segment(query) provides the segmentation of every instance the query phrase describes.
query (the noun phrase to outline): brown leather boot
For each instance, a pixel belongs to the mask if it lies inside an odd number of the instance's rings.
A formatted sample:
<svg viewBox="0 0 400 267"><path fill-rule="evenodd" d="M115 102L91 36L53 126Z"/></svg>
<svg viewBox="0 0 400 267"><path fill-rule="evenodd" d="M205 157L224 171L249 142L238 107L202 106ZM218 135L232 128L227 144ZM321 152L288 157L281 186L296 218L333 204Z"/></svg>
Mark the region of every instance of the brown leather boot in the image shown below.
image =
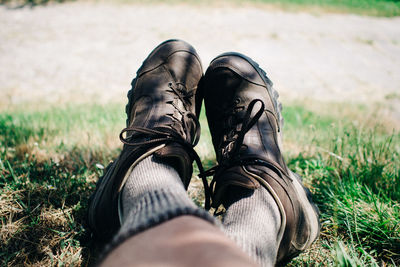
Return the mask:
<svg viewBox="0 0 400 267"><path fill-rule="evenodd" d="M304 250L309 247L319 234L319 215L318 210L312 202L310 191L302 185L300 177L289 170L281 154L281 129L283 120L280 113L281 107L277 100L278 94L272 87L272 83L258 64L246 56L236 53L227 53L219 56L212 61L205 74L202 88L198 95L204 95L206 113L219 166L215 170L213 181L211 182L212 206L217 208L226 201L226 192L232 187L242 187L248 189L255 189L263 185L271 194L279 207L282 219L281 228L279 232L280 243L277 259L277 265L283 265Z"/></svg>
<svg viewBox="0 0 400 267"><path fill-rule="evenodd" d="M118 196L127 179L126 173L143 159L148 156L153 155L176 168L182 179L184 186L188 187L192 174L192 164L194 159L199 160L193 149L200 137L200 126L195 111L195 97L198 83L203 74L199 58L195 50L191 45L179 40L169 40L156 47L147 58L137 72L137 76L132 82L132 88L128 93L129 102L126 107L127 119L127 128L123 129L120 135L120 139L124 144L121 154L114 162L109 165L103 177L98 181L96 189L90 200L88 214L89 225L96 237L101 240L106 241L110 239L120 227L118 208Z"/></svg>

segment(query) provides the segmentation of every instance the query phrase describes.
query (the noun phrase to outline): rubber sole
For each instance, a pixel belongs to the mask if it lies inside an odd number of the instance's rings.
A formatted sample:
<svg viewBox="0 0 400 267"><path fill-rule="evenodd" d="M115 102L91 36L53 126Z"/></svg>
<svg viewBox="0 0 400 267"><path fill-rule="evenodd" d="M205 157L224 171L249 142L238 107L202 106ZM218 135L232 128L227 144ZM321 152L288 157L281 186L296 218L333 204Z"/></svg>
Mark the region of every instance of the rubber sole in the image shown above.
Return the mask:
<svg viewBox="0 0 400 267"><path fill-rule="evenodd" d="M302 184L300 176L290 171L290 176L293 182L293 186L296 192L300 204L305 216L305 224L309 229L310 234L307 238L307 241L302 244L297 244L292 241L291 246L295 248L295 253L289 254L279 262L276 263L277 266L284 266L303 251L311 246L311 245L316 239L319 235L320 229L321 227L319 219L319 209L312 200L312 195L308 188L307 188ZM274 199L277 205L281 215L281 226L278 232L277 240L281 241L285 230L286 224L286 216L284 208L276 192L264 179L257 175L247 170L248 169L243 165L243 170L249 175L256 179L271 195Z"/></svg>
<svg viewBox="0 0 400 267"><path fill-rule="evenodd" d="M95 221L95 215L94 213L96 209L96 207L103 192L104 187L103 184L106 184L105 178L106 179L108 173L113 166L114 162L112 162L105 168L103 176L100 177L96 184L96 186L95 190L90 197L88 202L88 206L87 219L89 227L92 231L92 235L96 237L97 240L103 241L103 242L108 240L110 238L107 236L100 236Z"/></svg>
<svg viewBox="0 0 400 267"><path fill-rule="evenodd" d="M291 179L292 177L294 187L299 197L303 209L307 219L306 220L310 228L311 232L309 236L308 242L305 243L303 247L296 247L296 244L291 243L297 249L302 251L310 246L315 240L318 236L320 231L321 225L320 226L319 215L320 213L318 208L312 200L312 195L309 189L303 185L301 178L299 175L291 171L290 170Z"/></svg>

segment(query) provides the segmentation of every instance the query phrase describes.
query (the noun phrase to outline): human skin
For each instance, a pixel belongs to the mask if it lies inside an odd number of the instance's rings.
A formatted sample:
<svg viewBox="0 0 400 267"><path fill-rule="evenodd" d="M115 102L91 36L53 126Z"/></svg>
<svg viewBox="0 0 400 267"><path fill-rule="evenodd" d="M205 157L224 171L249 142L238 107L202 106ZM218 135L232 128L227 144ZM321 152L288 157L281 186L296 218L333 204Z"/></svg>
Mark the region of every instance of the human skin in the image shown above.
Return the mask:
<svg viewBox="0 0 400 267"><path fill-rule="evenodd" d="M192 267L201 266L228 266L232 267L257 266L242 250L217 227L206 221L193 216L180 216L129 238L110 253L102 263L101 267L114 266L188 266Z"/></svg>

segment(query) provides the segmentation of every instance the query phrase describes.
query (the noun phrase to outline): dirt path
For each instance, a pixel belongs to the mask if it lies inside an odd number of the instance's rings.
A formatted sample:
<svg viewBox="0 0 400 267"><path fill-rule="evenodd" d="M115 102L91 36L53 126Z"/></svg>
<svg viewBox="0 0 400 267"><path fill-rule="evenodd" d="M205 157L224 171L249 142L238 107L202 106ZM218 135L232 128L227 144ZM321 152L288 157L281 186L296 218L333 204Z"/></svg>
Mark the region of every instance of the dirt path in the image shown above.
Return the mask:
<svg viewBox="0 0 400 267"><path fill-rule="evenodd" d="M69 3L60 5L12 10L0 6L0 104L5 104L36 100L57 101L79 101L94 97L101 102L110 99L123 99L136 70L142 61L155 45L168 38L181 38L194 45L202 58L205 69L212 58L223 52L233 50L245 53L259 62L266 71L283 97L287 99L311 98L332 101L389 101L392 106L400 106L400 18L378 18L349 15L291 13L247 7L208 8L204 7L155 5L151 6L111 4Z"/></svg>

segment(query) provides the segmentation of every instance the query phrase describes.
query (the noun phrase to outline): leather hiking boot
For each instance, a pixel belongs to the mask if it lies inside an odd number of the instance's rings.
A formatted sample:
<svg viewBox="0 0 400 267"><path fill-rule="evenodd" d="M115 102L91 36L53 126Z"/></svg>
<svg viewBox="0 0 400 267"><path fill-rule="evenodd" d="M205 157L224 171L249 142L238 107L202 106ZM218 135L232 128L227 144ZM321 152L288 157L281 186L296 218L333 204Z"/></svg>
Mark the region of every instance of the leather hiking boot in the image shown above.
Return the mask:
<svg viewBox="0 0 400 267"><path fill-rule="evenodd" d="M262 186L268 190L275 200L280 211L282 220L278 236L280 244L276 261L277 265L284 265L312 244L319 234L319 215L317 207L312 203L310 191L302 185L301 178L289 170L281 154L281 128L283 121L281 114L281 105L278 101L278 94L272 87L272 83L258 64L246 56L236 53L227 53L219 56L212 61L205 74L200 95L204 95L206 114L216 154L218 165L214 170L214 176L210 186L212 201L212 207L217 208L225 203L228 190L233 187L241 187L254 190Z"/></svg>
<svg viewBox="0 0 400 267"><path fill-rule="evenodd" d="M132 169L144 158L153 155L174 167L178 172L186 189L189 184L193 171L192 166L193 160L199 161L198 157L193 148L198 142L200 135L200 126L195 111L195 96L198 83L203 74L201 63L195 50L191 45L179 40L169 40L156 47L147 58L137 72L137 76L132 82L132 88L128 93L128 103L126 107L127 119L127 128L123 129L120 135L120 139L124 144L122 151L118 158L107 167L104 176L99 179L96 189L89 202L88 217L89 225L97 239L107 241L113 236L120 227L118 204L118 197Z"/></svg>

